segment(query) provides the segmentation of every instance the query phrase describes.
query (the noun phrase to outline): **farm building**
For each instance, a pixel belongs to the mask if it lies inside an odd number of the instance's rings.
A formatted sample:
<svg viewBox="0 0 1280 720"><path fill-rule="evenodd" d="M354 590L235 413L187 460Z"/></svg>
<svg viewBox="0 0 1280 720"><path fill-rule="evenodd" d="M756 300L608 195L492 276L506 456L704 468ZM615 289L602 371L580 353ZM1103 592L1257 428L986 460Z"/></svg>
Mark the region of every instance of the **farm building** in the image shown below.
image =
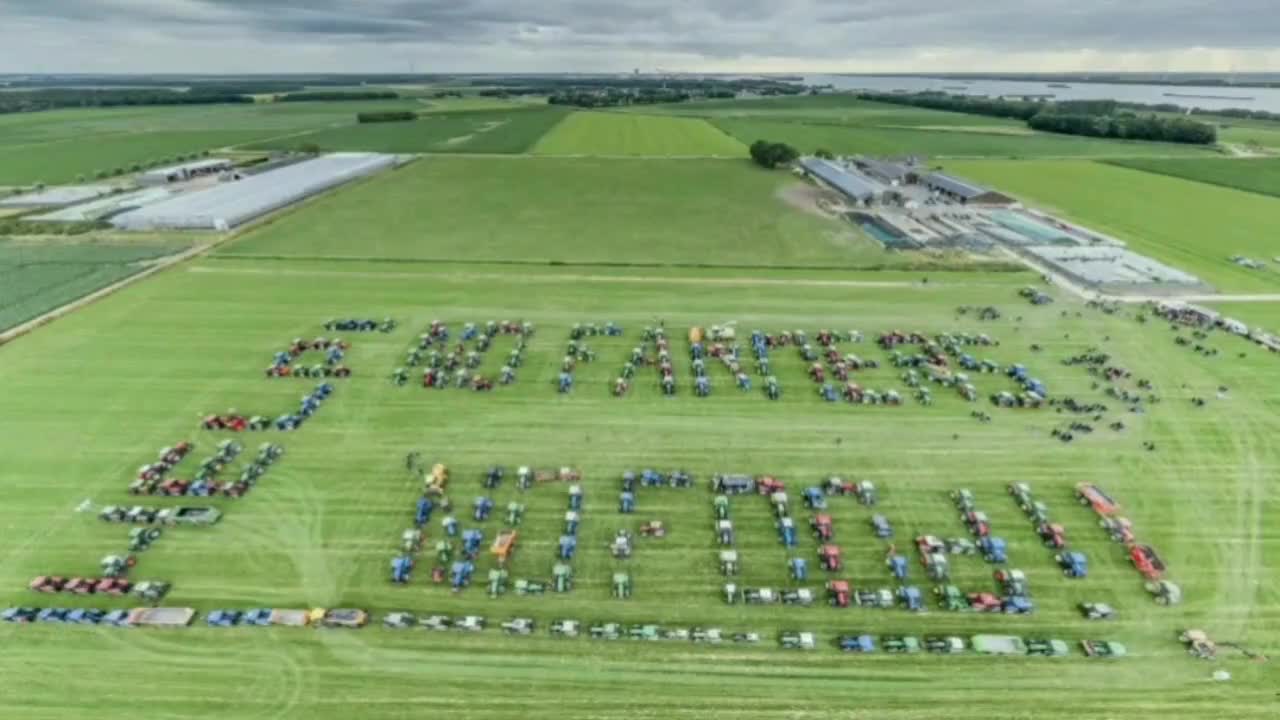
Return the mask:
<svg viewBox="0 0 1280 720"><path fill-rule="evenodd" d="M859 204L869 204L882 197L887 190L884 186L868 177L842 167L834 162L818 158L805 158L800 161L800 165L808 175L817 179Z"/></svg>
<svg viewBox="0 0 1280 720"><path fill-rule="evenodd" d="M114 191L113 186L103 185L81 185L79 186L64 186L52 187L18 195L0 200L0 207L9 208L27 208L60 207L104 196Z"/></svg>
<svg viewBox="0 0 1280 720"><path fill-rule="evenodd" d="M1124 248L1108 247L1069 247L1044 245L1023 247L1015 249L1037 262L1046 264L1081 285L1115 291L1142 289L1152 292L1161 291L1210 290L1199 278Z"/></svg>
<svg viewBox="0 0 1280 720"><path fill-rule="evenodd" d="M113 214L129 210L165 199L171 195L171 191L164 188L155 187L122 194L115 194L45 213L32 218L38 221L76 223L98 220Z"/></svg>
<svg viewBox="0 0 1280 720"><path fill-rule="evenodd" d="M139 183L145 185L162 185L174 182L180 182L193 178L222 172L233 167L232 161L227 159L206 159L204 160L150 170L141 174L138 178Z"/></svg>
<svg viewBox="0 0 1280 720"><path fill-rule="evenodd" d="M127 230L176 229L227 230L352 180L379 172L397 164L397 156L372 153L334 153L247 177L238 181L222 183L212 187L186 193L115 216L110 222L116 227Z"/></svg>
<svg viewBox="0 0 1280 720"><path fill-rule="evenodd" d="M903 185L916 183L919 179L919 173L914 165L870 158L858 157L853 160L854 164L864 173L877 181L891 185Z"/></svg>
<svg viewBox="0 0 1280 720"><path fill-rule="evenodd" d="M941 173L932 173L922 177L919 181L930 190L953 200L967 204L998 205L1015 205L1015 200L998 192L975 184L963 179Z"/></svg>

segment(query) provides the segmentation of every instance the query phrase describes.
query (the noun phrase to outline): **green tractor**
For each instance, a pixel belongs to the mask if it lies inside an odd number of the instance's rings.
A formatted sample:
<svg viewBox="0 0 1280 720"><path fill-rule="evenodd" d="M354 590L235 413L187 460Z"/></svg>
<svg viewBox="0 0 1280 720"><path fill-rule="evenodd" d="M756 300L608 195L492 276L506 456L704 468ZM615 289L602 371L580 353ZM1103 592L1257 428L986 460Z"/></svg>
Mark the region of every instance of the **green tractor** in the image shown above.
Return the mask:
<svg viewBox="0 0 1280 720"><path fill-rule="evenodd" d="M525 509L524 505L512 500L507 507L507 517L506 521L508 526L513 527L517 527L521 525Z"/></svg>
<svg viewBox="0 0 1280 720"><path fill-rule="evenodd" d="M502 595L506 590L508 576L508 572L504 569L495 568L489 571L489 588L488 593L490 598L496 598Z"/></svg>
<svg viewBox="0 0 1280 720"><path fill-rule="evenodd" d="M656 641L662 639L662 632L659 626L651 624L645 625L633 625L628 628L628 637L633 640Z"/></svg>
<svg viewBox="0 0 1280 720"><path fill-rule="evenodd" d="M935 594L939 599L939 605L944 609L950 611L963 611L969 609L969 605L965 595L957 585L950 585L934 587Z"/></svg>
<svg viewBox="0 0 1280 720"><path fill-rule="evenodd" d="M612 593L615 598L620 599L627 599L631 597L632 591L632 580L630 574L626 572L618 572L613 575L613 588Z"/></svg>
<svg viewBox="0 0 1280 720"><path fill-rule="evenodd" d="M907 654L916 653L921 650L921 643L919 638L913 636L887 635L881 637L881 644L882 648L886 653L897 654Z"/></svg>
<svg viewBox="0 0 1280 720"><path fill-rule="evenodd" d="M159 528L154 528L140 527L131 529L129 533L129 552L132 553L146 551L161 535L163 531Z"/></svg>
<svg viewBox="0 0 1280 720"><path fill-rule="evenodd" d="M562 593L572 590L573 580L573 574L571 566L566 563L557 563L553 568L553 587L556 593Z"/></svg>
<svg viewBox="0 0 1280 720"><path fill-rule="evenodd" d="M125 576L131 567L136 564L136 560L132 555L128 556L110 555L104 557L101 561L102 576L108 578L117 578Z"/></svg>
<svg viewBox="0 0 1280 720"><path fill-rule="evenodd" d="M454 550L453 545L450 541L445 540L441 540L436 543L435 548L438 560L441 565L447 565L452 559Z"/></svg>
<svg viewBox="0 0 1280 720"><path fill-rule="evenodd" d="M548 587L547 583L540 581L534 581L523 579L517 579L514 584L515 593L520 596L535 595L543 595L546 591Z"/></svg>
<svg viewBox="0 0 1280 720"><path fill-rule="evenodd" d="M412 553L418 551L421 547L423 539L423 534L421 530L416 528L411 528L403 531L402 535L401 550L405 553Z"/></svg>
<svg viewBox="0 0 1280 720"><path fill-rule="evenodd" d="M730 502L727 496L723 495L717 495L714 500L714 507L717 520L722 520L729 519L730 515Z"/></svg>

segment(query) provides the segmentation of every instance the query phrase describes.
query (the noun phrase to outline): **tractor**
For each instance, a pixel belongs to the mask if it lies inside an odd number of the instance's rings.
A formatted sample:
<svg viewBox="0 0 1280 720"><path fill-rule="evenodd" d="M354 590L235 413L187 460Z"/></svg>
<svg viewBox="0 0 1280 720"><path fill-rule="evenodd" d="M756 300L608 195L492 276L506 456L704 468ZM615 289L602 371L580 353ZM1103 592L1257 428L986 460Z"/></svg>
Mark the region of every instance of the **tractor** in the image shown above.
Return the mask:
<svg viewBox="0 0 1280 720"><path fill-rule="evenodd" d="M553 621L550 627L550 631L551 635L561 637L578 637L581 631L580 623L577 620L563 619Z"/></svg>
<svg viewBox="0 0 1280 720"><path fill-rule="evenodd" d="M506 524L511 527L517 527L521 525L526 506L515 501L511 501L507 507Z"/></svg>
<svg viewBox="0 0 1280 720"><path fill-rule="evenodd" d="M962 638L954 636L926 636L924 639L924 647L928 652L938 654L957 654L963 652L966 648L966 643Z"/></svg>
<svg viewBox="0 0 1280 720"><path fill-rule="evenodd" d="M992 536L980 538L977 544L978 548L987 562L994 564L999 564L1007 562L1007 543L1003 538Z"/></svg>
<svg viewBox="0 0 1280 720"><path fill-rule="evenodd" d="M1196 629L1182 631L1179 636L1179 641L1185 645L1189 654L1200 659L1213 659L1216 655L1217 644L1203 631Z"/></svg>
<svg viewBox="0 0 1280 720"><path fill-rule="evenodd" d="M698 397L708 397L711 393L711 385L710 380L707 376L696 377L695 384L695 395Z"/></svg>
<svg viewBox="0 0 1280 720"><path fill-rule="evenodd" d="M854 487L854 493L857 497L858 501L865 506L871 507L876 505L878 501L878 495L876 487L872 481L867 480L857 481Z"/></svg>
<svg viewBox="0 0 1280 720"><path fill-rule="evenodd" d="M735 575L739 572L739 562L737 550L722 550L719 555L721 572L727 577Z"/></svg>
<svg viewBox="0 0 1280 720"><path fill-rule="evenodd" d="M421 530L416 528L411 528L402 532L401 549L403 553L411 553L416 552L421 548L423 541L423 534Z"/></svg>
<svg viewBox="0 0 1280 720"><path fill-rule="evenodd" d="M1115 617L1115 611L1113 607L1105 603L1084 602L1077 606L1082 616L1088 620L1108 620Z"/></svg>
<svg viewBox="0 0 1280 720"><path fill-rule="evenodd" d="M1066 552L1053 555L1055 561L1063 571L1064 576L1071 578L1083 578L1087 576L1088 572L1088 563L1087 558L1083 553L1077 552Z"/></svg>
<svg viewBox="0 0 1280 720"><path fill-rule="evenodd" d="M903 586L898 589L897 594L898 599L907 610L914 612L921 612L925 610L923 595L919 588L912 586Z"/></svg>
<svg viewBox="0 0 1280 720"><path fill-rule="evenodd" d="M921 557L925 567L927 577L936 582L942 582L949 579L949 562L946 555L939 553L932 553Z"/></svg>
<svg viewBox="0 0 1280 720"><path fill-rule="evenodd" d="M562 535L559 540L559 552L558 557L562 560L569 561L573 559L576 552L577 542L577 537L570 535Z"/></svg>
<svg viewBox="0 0 1280 720"><path fill-rule="evenodd" d="M807 562L804 558L791 558L788 562L789 573L791 578L798 582L804 582L807 578Z"/></svg>
<svg viewBox="0 0 1280 720"><path fill-rule="evenodd" d="M779 400L781 392L779 384L775 376L769 375L766 379L765 389L766 395L770 400Z"/></svg>
<svg viewBox="0 0 1280 720"><path fill-rule="evenodd" d="M568 393L572 390L573 384L573 376L568 372L561 372L558 377L558 392L563 394Z"/></svg>
<svg viewBox="0 0 1280 720"><path fill-rule="evenodd" d="M1167 580L1161 580L1145 583L1144 588L1150 593L1157 604L1169 606L1179 604L1182 598L1182 592L1179 586Z"/></svg>
<svg viewBox="0 0 1280 720"><path fill-rule="evenodd" d="M977 592L968 594L967 599L970 607L973 611L981 613L990 612L999 612L1003 609L1001 599L992 593L984 592L978 593Z"/></svg>
<svg viewBox="0 0 1280 720"><path fill-rule="evenodd" d="M1107 533L1111 540L1118 543L1126 545L1132 544L1136 540L1133 528L1132 523L1129 519L1122 517L1112 517L1100 519L1099 524Z"/></svg>
<svg viewBox="0 0 1280 720"><path fill-rule="evenodd" d="M967 489L962 489L951 493L951 498L957 509L966 514L974 510L976 508L974 497L971 491Z"/></svg>
<svg viewBox="0 0 1280 720"><path fill-rule="evenodd" d="M651 624L633 625L628 628L627 633L628 638L632 640L651 641L656 641L662 639L662 631L659 626Z"/></svg>
<svg viewBox="0 0 1280 720"><path fill-rule="evenodd" d="M886 653L897 654L910 654L919 652L921 648L920 640L913 636L887 635L881 637L881 644L882 648Z"/></svg>
<svg viewBox="0 0 1280 720"><path fill-rule="evenodd" d="M625 491L619 495L619 512L623 514L629 514L635 511L635 496L633 492Z"/></svg>
<svg viewBox="0 0 1280 720"><path fill-rule="evenodd" d="M847 580L832 580L827 583L826 587L828 594L828 601L832 606L840 608L848 608L851 598L851 589Z"/></svg>
<svg viewBox="0 0 1280 720"><path fill-rule="evenodd" d="M620 638L622 634L622 627L617 623L603 623L605 624L592 625L589 629L590 638L604 640L616 640Z"/></svg>
<svg viewBox="0 0 1280 720"><path fill-rule="evenodd" d="M966 538L948 538L945 540L946 552L949 555L960 555L964 556L977 554L979 548L975 542Z"/></svg>
<svg viewBox="0 0 1280 720"><path fill-rule="evenodd" d="M776 493L785 492L785 485L774 476L767 475L763 475L756 478L755 484L757 494L769 497Z"/></svg>
<svg viewBox="0 0 1280 720"><path fill-rule="evenodd" d="M957 586L948 584L948 585L935 587L934 592L939 600L939 604L944 610L953 611L963 611L969 609L968 599L964 594Z"/></svg>
<svg viewBox="0 0 1280 720"><path fill-rule="evenodd" d="M610 546L611 555L616 559L626 559L631 557L633 550L632 536L629 531L622 529L616 535Z"/></svg>
<svg viewBox="0 0 1280 720"><path fill-rule="evenodd" d="M126 556L110 555L104 557L101 561L102 577L109 578L120 578L127 574L128 570L136 564L136 559L133 555Z"/></svg>
<svg viewBox="0 0 1280 720"><path fill-rule="evenodd" d="M483 542L483 534L481 530L477 529L468 529L462 533L462 551L463 555L470 559L474 559L478 552Z"/></svg>
<svg viewBox="0 0 1280 720"><path fill-rule="evenodd" d="M886 564L890 569L895 579L901 580L905 580L908 574L908 562L906 557L895 552L891 551L886 558Z"/></svg>
<svg viewBox="0 0 1280 720"><path fill-rule="evenodd" d="M547 583L540 581L535 581L524 579L517 579L513 585L515 591L518 596L537 596L545 594L548 588Z"/></svg>
<svg viewBox="0 0 1280 720"><path fill-rule="evenodd" d="M783 517L778 522L778 528L780 539L785 547L795 547L796 543L796 534L793 520L789 517Z"/></svg>
<svg viewBox="0 0 1280 720"><path fill-rule="evenodd" d="M843 635L838 638L838 647L842 652L864 654L876 652L875 637L867 634L859 635Z"/></svg>
<svg viewBox="0 0 1280 720"><path fill-rule="evenodd" d="M775 492L770 495L770 502L776 518L780 519L789 516L789 499L786 492Z"/></svg>
<svg viewBox="0 0 1280 720"><path fill-rule="evenodd" d="M576 536L578 528L580 524L580 514L574 510L565 511L564 518L564 534Z"/></svg>
<svg viewBox="0 0 1280 720"><path fill-rule="evenodd" d="M833 403L839 401L839 395L834 387L830 384L823 384L818 389L818 395L827 402Z"/></svg>
<svg viewBox="0 0 1280 720"><path fill-rule="evenodd" d="M661 520L651 520L641 526L639 530L640 534L645 537L656 538L664 538L667 532L665 526Z"/></svg>
<svg viewBox="0 0 1280 720"><path fill-rule="evenodd" d="M474 571L474 565L469 561L457 561L451 566L450 581L454 592L459 592L470 583L471 577Z"/></svg>
<svg viewBox="0 0 1280 720"><path fill-rule="evenodd" d="M819 514L811 518L810 525L815 535L819 541L826 542L832 540L834 536L833 527L833 521L830 515L826 514Z"/></svg>
<svg viewBox="0 0 1280 720"><path fill-rule="evenodd" d="M506 590L508 573L505 569L495 568L489 571L488 579L489 577L488 594L490 598L496 598L502 595Z"/></svg>
<svg viewBox="0 0 1280 720"><path fill-rule="evenodd" d="M730 514L730 502L728 497L724 495L717 495L713 501L715 514L718 520L728 519Z"/></svg>
<svg viewBox="0 0 1280 720"><path fill-rule="evenodd" d="M945 545L941 539L931 535L916 537L916 546L922 557L922 560L930 555L945 552Z"/></svg>
<svg viewBox="0 0 1280 720"><path fill-rule="evenodd" d="M744 588L742 591L742 598L745 603L754 605L767 604L773 604L779 602L780 596L778 592L770 588Z"/></svg>
<svg viewBox="0 0 1280 720"><path fill-rule="evenodd" d="M410 579L413 562L412 556L407 555L399 555L392 559L391 564L391 582L398 584L402 584L407 583Z"/></svg>
<svg viewBox="0 0 1280 720"><path fill-rule="evenodd" d="M813 633L807 632L783 632L779 637L780 646L784 649L797 650L812 650L816 648L817 642Z"/></svg>
<svg viewBox="0 0 1280 720"><path fill-rule="evenodd" d="M879 538L890 538L893 534L892 526L889 521L884 515L876 514L871 518L870 523L874 533Z"/></svg>
<svg viewBox="0 0 1280 720"><path fill-rule="evenodd" d="M1024 572L1017 569L1002 569L994 572L993 577L1004 593L1011 596L1026 595L1028 590L1028 583Z"/></svg>
<svg viewBox="0 0 1280 720"><path fill-rule="evenodd" d="M562 593L568 592L572 589L573 581L573 575L572 568L566 563L561 562L554 565L553 570L553 587L556 593Z"/></svg>
<svg viewBox="0 0 1280 720"><path fill-rule="evenodd" d="M1066 642L1056 639L1028 638L1026 641L1027 655L1038 656L1059 657L1066 656L1070 652L1069 647Z"/></svg>
<svg viewBox="0 0 1280 720"><path fill-rule="evenodd" d="M800 589L788 590L783 591L781 595L781 600L784 605L793 605L805 607L812 605L814 599L813 592L805 587Z"/></svg>
<svg viewBox="0 0 1280 720"><path fill-rule="evenodd" d="M500 624L505 633L511 635L531 635L535 628L535 620L528 618L516 618Z"/></svg>
<svg viewBox="0 0 1280 720"><path fill-rule="evenodd" d="M453 552L453 546L451 542L446 540L441 540L436 543L435 547L438 561L442 564L447 564L452 560Z"/></svg>
<svg viewBox="0 0 1280 720"><path fill-rule="evenodd" d="M632 580L630 574L626 572L618 572L613 574L613 587L612 591L613 597L620 599L627 599L631 597L632 591Z"/></svg>
<svg viewBox="0 0 1280 720"><path fill-rule="evenodd" d="M582 509L583 495L583 490L581 484L573 484L568 489L568 509L574 511L579 511Z"/></svg>
<svg viewBox="0 0 1280 720"><path fill-rule="evenodd" d="M1127 655L1127 648L1122 644L1117 642L1101 640L1082 640L1080 644L1083 651L1088 657L1097 657L1101 658L1116 657L1122 657Z"/></svg>
<svg viewBox="0 0 1280 720"><path fill-rule="evenodd" d="M1165 564L1154 548L1150 545L1134 544L1129 547L1129 553L1131 561L1146 580L1155 582L1161 579L1166 568Z"/></svg>
<svg viewBox="0 0 1280 720"><path fill-rule="evenodd" d="M821 565L825 571L832 572L836 572L842 569L843 566L841 550L839 546L828 544L820 547L818 553Z"/></svg>
<svg viewBox="0 0 1280 720"><path fill-rule="evenodd" d="M719 545L726 546L732 546L735 541L735 536L732 521L728 520L717 520L715 528Z"/></svg>
<svg viewBox="0 0 1280 720"><path fill-rule="evenodd" d="M150 547L160 536L162 532L160 528L132 528L129 533L129 551L131 553L144 551Z"/></svg>
<svg viewBox="0 0 1280 720"><path fill-rule="evenodd" d="M1110 517L1119 512L1119 506L1110 496L1097 485L1090 483L1081 483L1076 486L1076 497L1081 504L1092 508L1096 514L1102 517Z"/></svg>
<svg viewBox="0 0 1280 720"><path fill-rule="evenodd" d="M492 466L486 471L483 483L486 489L496 489L500 484L505 475L505 468L501 466Z"/></svg>
<svg viewBox="0 0 1280 720"><path fill-rule="evenodd" d="M1062 549L1066 547L1065 529L1062 525L1054 523L1043 523L1036 527L1037 534L1040 538L1045 546L1052 549Z"/></svg>
<svg viewBox="0 0 1280 720"><path fill-rule="evenodd" d="M855 484L840 476L834 475L830 475L825 479L823 487L825 492L829 495L838 495L843 496L855 493Z"/></svg>
<svg viewBox="0 0 1280 720"><path fill-rule="evenodd" d="M990 534L990 528L988 516L984 512L978 511L970 511L962 515L962 519L971 533L977 537L984 537Z"/></svg>
<svg viewBox="0 0 1280 720"><path fill-rule="evenodd" d="M819 510L826 509L827 505L825 497L821 489L817 486L805 488L802 493L803 499L807 507L814 510Z"/></svg>

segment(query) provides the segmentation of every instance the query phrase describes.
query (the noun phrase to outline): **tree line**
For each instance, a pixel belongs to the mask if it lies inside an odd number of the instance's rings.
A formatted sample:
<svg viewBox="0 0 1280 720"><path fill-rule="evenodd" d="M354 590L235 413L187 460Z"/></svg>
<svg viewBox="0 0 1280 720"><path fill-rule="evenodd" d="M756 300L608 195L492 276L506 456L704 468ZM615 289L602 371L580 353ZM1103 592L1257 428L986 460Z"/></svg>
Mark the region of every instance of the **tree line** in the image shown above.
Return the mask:
<svg viewBox="0 0 1280 720"><path fill-rule="evenodd" d="M1020 119L1033 129L1055 133L1096 137L1191 144L1211 144L1217 141L1216 129L1212 126L1182 116L1164 117L1154 114L1140 115L1111 100L1048 102L1029 100L1009 100L938 93L898 94L862 93L859 98L872 101L954 112Z"/></svg>
<svg viewBox="0 0 1280 720"><path fill-rule="evenodd" d="M357 114L357 123L403 122L416 120L418 117L417 113L412 111L379 111L375 112L362 112Z"/></svg>
<svg viewBox="0 0 1280 720"><path fill-rule="evenodd" d="M338 101L389 100L399 99L400 94L390 91L313 91L309 92L298 92L275 96L274 100L278 102Z"/></svg>
<svg viewBox="0 0 1280 720"><path fill-rule="evenodd" d="M0 114L72 108L233 104L250 104L256 101L250 95L259 88L252 85L205 85L186 90L176 90L169 88L129 88L125 89L47 88L35 90L16 90L0 92ZM388 91L318 91L292 93L274 96L276 100L282 102L397 99L399 94Z"/></svg>

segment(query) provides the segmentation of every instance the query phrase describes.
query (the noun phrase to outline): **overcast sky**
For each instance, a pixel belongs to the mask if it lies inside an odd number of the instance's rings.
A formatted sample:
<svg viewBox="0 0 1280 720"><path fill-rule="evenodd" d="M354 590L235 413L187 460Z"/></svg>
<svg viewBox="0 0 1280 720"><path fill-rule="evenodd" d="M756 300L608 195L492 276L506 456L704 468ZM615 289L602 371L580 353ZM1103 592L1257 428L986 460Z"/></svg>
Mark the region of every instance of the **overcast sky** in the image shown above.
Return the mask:
<svg viewBox="0 0 1280 720"><path fill-rule="evenodd" d="M668 70L695 71L1062 71L1066 70L1209 71L1280 70L1280 0L909 0L0 0L0 72L409 72L512 72Z"/></svg>

